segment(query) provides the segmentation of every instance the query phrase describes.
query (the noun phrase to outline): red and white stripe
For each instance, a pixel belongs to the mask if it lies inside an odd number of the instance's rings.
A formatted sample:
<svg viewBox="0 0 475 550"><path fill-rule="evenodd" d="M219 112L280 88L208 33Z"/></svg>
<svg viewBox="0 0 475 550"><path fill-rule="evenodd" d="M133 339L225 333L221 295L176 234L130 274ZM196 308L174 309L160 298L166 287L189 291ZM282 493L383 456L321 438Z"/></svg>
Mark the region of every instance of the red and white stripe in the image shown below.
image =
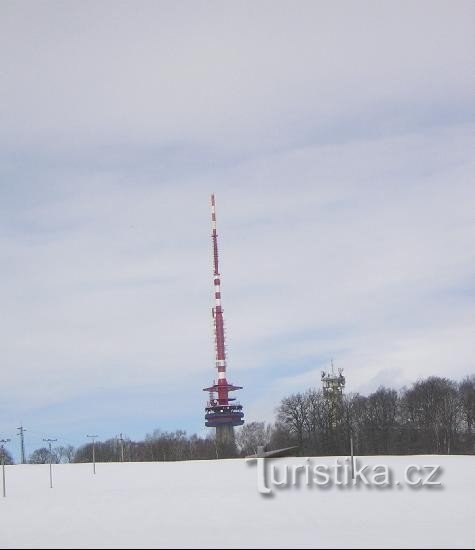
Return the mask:
<svg viewBox="0 0 475 550"><path fill-rule="evenodd" d="M213 310L215 338L216 365L218 372L218 386L224 386L218 390L218 397L221 404L228 404L228 393L226 377L226 358L225 343L224 324L221 300L221 295L218 250L217 237L216 214L216 208L214 195L211 195L211 211L212 231L213 257L214 265L213 276L215 303Z"/></svg>

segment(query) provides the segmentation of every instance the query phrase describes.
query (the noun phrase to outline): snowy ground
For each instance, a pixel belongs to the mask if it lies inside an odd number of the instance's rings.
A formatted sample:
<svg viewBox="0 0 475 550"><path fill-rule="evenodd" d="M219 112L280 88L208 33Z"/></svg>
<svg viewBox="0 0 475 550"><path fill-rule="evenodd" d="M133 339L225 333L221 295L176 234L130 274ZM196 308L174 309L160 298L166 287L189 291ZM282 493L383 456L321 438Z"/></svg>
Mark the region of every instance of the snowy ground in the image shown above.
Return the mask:
<svg viewBox="0 0 475 550"><path fill-rule="evenodd" d="M88 464L54 466L54 489L49 489L48 465L6 466L7 497L0 500L0 548L31 547L35 548L56 547L290 547L475 547L475 457L443 456L414 456L410 457L367 457L360 460L370 464L387 464L394 470L396 479L402 479L407 464L439 464L443 467L442 488L430 489L424 487L413 489L403 485L383 489L363 487L331 487L323 489L313 484L281 487L270 498L257 493L257 467L241 460L165 463L98 464L96 477L92 475L92 466ZM306 463L304 459L280 459L277 464L280 469ZM333 464L334 458L312 458L307 464Z"/></svg>

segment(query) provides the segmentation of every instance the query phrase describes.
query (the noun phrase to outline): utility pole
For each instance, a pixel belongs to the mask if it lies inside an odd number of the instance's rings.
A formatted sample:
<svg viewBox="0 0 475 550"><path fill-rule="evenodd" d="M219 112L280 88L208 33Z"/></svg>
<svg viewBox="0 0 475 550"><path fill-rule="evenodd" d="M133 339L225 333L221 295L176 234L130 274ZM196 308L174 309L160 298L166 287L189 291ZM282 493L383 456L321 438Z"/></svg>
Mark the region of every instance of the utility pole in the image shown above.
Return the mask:
<svg viewBox="0 0 475 550"><path fill-rule="evenodd" d="M48 443L49 445L49 452L50 460L49 464L50 476L50 488L53 488L52 475L52 442L56 442L58 440L56 439L43 439L43 441Z"/></svg>
<svg viewBox="0 0 475 550"><path fill-rule="evenodd" d="M6 497L6 493L5 472L5 454L4 445L9 442L10 442L10 439L1 439L0 442L0 446L2 457L2 469L3 489L3 497Z"/></svg>
<svg viewBox="0 0 475 550"><path fill-rule="evenodd" d="M121 462L124 462L124 441L122 433L121 432L119 438L121 449Z"/></svg>
<svg viewBox="0 0 475 550"><path fill-rule="evenodd" d="M24 434L25 430L22 425L16 429L20 430L19 431L18 435L20 436L21 446L21 463L24 464L26 463L25 449L24 440Z"/></svg>
<svg viewBox="0 0 475 550"><path fill-rule="evenodd" d="M353 439L353 435L351 431L350 436L350 443L351 463L351 470L352 480L355 480L355 467L354 456Z"/></svg>
<svg viewBox="0 0 475 550"><path fill-rule="evenodd" d="M92 450L93 468L93 474L97 473L96 472L95 461L95 439L99 436L95 435L86 435L86 437L92 439Z"/></svg>

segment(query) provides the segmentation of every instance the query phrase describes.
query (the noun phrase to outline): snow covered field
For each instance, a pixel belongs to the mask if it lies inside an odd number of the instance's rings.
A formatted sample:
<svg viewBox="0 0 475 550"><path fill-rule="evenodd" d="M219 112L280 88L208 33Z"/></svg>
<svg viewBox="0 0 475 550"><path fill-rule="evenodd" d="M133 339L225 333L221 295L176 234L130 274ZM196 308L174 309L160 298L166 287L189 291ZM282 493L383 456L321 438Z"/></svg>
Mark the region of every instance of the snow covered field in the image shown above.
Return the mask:
<svg viewBox="0 0 475 550"><path fill-rule="evenodd" d="M92 475L92 464L54 465L54 489L49 489L48 465L19 465L6 467L7 498L0 498L0 548L30 547L36 548L55 547L252 547L475 547L475 458L467 456L415 456L410 457L366 457L360 460L369 464L386 464L393 469L396 479L402 479L405 467L410 464L440 464L444 470L440 478L442 488L411 488L403 485L390 488L347 487L287 486L274 491L270 498L257 492L257 467L241 460L165 463L98 464L96 477ZM279 459L279 468L305 463L305 459ZM311 458L311 464L333 464L334 458Z"/></svg>

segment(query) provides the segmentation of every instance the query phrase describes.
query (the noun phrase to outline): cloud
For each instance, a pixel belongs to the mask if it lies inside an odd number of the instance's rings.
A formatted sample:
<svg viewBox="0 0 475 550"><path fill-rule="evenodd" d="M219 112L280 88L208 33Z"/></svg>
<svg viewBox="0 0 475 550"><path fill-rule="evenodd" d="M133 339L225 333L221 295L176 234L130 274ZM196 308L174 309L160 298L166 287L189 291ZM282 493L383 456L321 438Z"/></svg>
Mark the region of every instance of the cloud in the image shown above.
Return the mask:
<svg viewBox="0 0 475 550"><path fill-rule="evenodd" d="M93 418L103 417L104 431L118 432L126 424L139 435L160 425L201 429L205 386L212 380L211 285L208 195L214 191L217 197L225 319L228 333L230 379L246 387L240 394L249 418L270 417L281 396L319 383L319 373L332 359L346 371L350 391L371 391L383 383L400 386L430 373L459 378L473 371L474 202L470 90L474 79L466 69L473 46L471 3L399 5L322 3L225 5L216 3L87 3L67 4L3 4L0 36L2 77L0 247L4 261L0 278L3 384L6 397L2 412L5 429L19 416L68 434L66 418L75 418L75 435Z"/></svg>
<svg viewBox="0 0 475 550"><path fill-rule="evenodd" d="M399 125L407 116L439 118L455 100L459 112L469 107L473 77L470 72L473 29L473 4L469 2L450 3L388 4L370 2L353 6L337 2L301 2L298 9L292 2L265 2L233 6L216 3L128 2L69 3L46 2L39 5L2 5L0 56L2 69L2 138L4 142L39 143L44 147L108 143L206 143L218 148L252 150L285 145L320 130L328 133L334 126L351 119L368 128L376 114L385 112L388 125Z"/></svg>

